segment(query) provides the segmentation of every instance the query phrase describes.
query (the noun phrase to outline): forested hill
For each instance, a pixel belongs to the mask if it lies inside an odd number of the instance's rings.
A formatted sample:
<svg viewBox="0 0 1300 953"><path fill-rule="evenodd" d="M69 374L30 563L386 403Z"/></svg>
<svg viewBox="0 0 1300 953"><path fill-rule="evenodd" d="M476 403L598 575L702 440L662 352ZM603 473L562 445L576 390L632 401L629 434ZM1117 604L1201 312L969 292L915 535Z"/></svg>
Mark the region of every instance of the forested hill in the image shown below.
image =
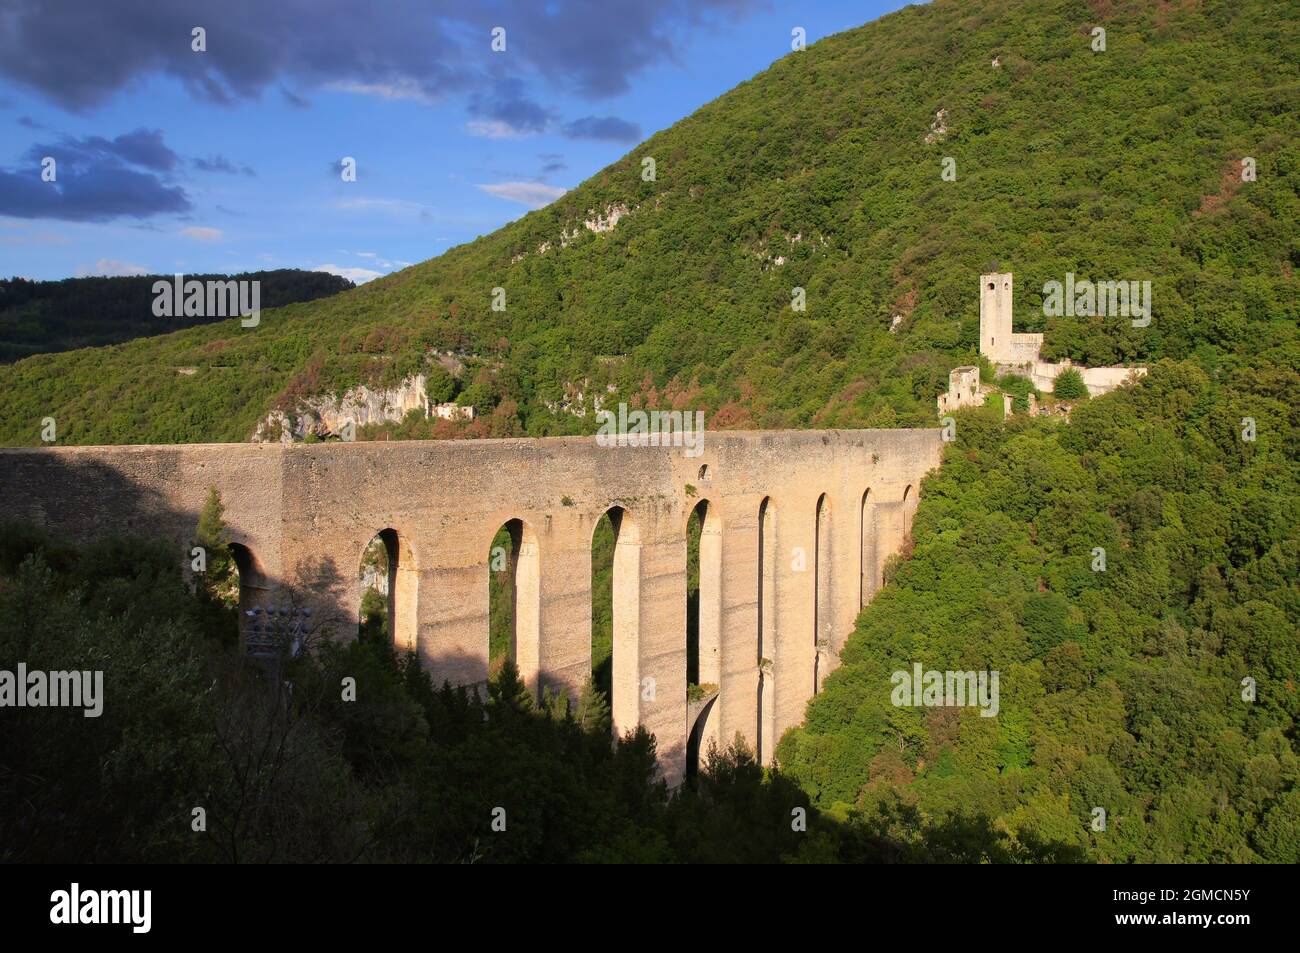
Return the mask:
<svg viewBox="0 0 1300 953"><path fill-rule="evenodd" d="M19 278L0 280L0 364L32 355L105 345L211 322L214 318L177 315L162 318L154 314L154 283L160 279L173 280L171 276L74 277L59 281L35 281ZM260 304L267 309L317 299L355 287L350 280L333 274L295 269L281 269L231 275L188 275L185 280L256 281L260 283Z"/></svg>
<svg viewBox="0 0 1300 953"><path fill-rule="evenodd" d="M439 257L335 297L276 310L250 330L227 321L103 349L34 357L0 369L0 443L35 444L43 416L57 417L61 443L245 441L267 409L358 382L389 383L429 366L434 349L468 355L458 387L486 414L475 432L495 435L575 432L592 425L562 409L614 383L619 398L704 409L712 427L879 426L928 423L948 369L975 356L978 275L994 264L1015 274L1020 328L1047 330L1047 352L1097 362L1189 360L1218 376L1248 366L1295 367L1300 151L1296 144L1300 36L1295 5L1262 0L1154 3L1117 0L941 0L899 12L783 56L771 68L667 129L544 209ZM1036 288L1067 274L1153 282L1153 321L1144 329L1121 319L1043 318ZM1242 182L1242 159L1253 158L1258 179ZM791 309L795 287L806 289L807 311ZM493 288L504 288L505 311L492 311ZM955 160L955 181L943 179L944 158ZM1094 51L1096 26L1105 30L1105 51Z"/></svg>

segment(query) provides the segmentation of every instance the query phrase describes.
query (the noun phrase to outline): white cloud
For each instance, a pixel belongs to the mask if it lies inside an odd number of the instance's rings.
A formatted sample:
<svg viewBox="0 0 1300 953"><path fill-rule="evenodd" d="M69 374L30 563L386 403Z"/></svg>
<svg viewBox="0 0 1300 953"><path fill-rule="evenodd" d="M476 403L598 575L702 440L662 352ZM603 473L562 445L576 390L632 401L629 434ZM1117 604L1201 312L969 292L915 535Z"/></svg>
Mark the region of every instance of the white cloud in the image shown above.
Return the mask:
<svg viewBox="0 0 1300 953"><path fill-rule="evenodd" d="M360 197L339 201L335 206L340 209L355 211L380 212L400 217L411 216L426 224L432 223L434 219L434 211L432 207L424 204L407 200L372 197Z"/></svg>
<svg viewBox="0 0 1300 953"><path fill-rule="evenodd" d="M479 189L496 197L523 204L535 209L549 204L564 194L566 189L538 182L506 182L493 184L477 184Z"/></svg>
<svg viewBox="0 0 1300 953"><path fill-rule="evenodd" d="M360 268L352 268L331 264L323 264L313 270L320 272L325 272L346 278L357 284L363 284L369 281L382 276L381 272Z"/></svg>
<svg viewBox="0 0 1300 953"><path fill-rule="evenodd" d="M76 277L103 276L133 276L150 274L149 269L139 265L114 259L99 259L94 266L86 265L77 266Z"/></svg>
<svg viewBox="0 0 1300 953"><path fill-rule="evenodd" d="M376 83L338 82L329 84L329 89L391 100L412 100L428 104L437 103L437 98L431 95L418 83L409 79L403 79L393 83Z"/></svg>
<svg viewBox="0 0 1300 953"><path fill-rule="evenodd" d="M466 128L471 136L496 140L522 138L531 134L526 131L522 131L500 120L476 120L468 122Z"/></svg>
<svg viewBox="0 0 1300 953"><path fill-rule="evenodd" d="M190 226L181 230L183 235L199 241L208 242L215 242L224 239L224 233L221 229L208 227L194 226Z"/></svg>
<svg viewBox="0 0 1300 953"><path fill-rule="evenodd" d="M34 233L30 232L15 234L6 234L0 235L0 244L17 246L22 245L68 245L72 243L70 239L56 233L48 232Z"/></svg>

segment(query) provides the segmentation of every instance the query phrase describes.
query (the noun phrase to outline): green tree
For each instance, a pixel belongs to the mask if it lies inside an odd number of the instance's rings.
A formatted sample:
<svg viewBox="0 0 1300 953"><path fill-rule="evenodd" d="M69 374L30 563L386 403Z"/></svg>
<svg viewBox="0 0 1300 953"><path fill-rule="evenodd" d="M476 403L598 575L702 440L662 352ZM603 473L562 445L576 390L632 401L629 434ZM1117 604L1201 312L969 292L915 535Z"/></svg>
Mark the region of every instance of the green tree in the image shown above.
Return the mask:
<svg viewBox="0 0 1300 953"><path fill-rule="evenodd" d="M1081 374L1077 369L1067 368L1059 373L1054 382L1054 395L1059 399L1072 401L1086 399L1088 395L1088 391Z"/></svg>
<svg viewBox="0 0 1300 953"><path fill-rule="evenodd" d="M440 363L434 363L425 371L426 381L425 388L426 394L431 403L438 404L449 402L455 397L457 386L457 381Z"/></svg>
<svg viewBox="0 0 1300 953"><path fill-rule="evenodd" d="M202 559L206 568L195 572L194 578L196 590L208 601L215 605L236 611L239 607L239 585L238 568L230 548L224 516L225 508L216 486L210 486L200 513L194 545L202 550Z"/></svg>

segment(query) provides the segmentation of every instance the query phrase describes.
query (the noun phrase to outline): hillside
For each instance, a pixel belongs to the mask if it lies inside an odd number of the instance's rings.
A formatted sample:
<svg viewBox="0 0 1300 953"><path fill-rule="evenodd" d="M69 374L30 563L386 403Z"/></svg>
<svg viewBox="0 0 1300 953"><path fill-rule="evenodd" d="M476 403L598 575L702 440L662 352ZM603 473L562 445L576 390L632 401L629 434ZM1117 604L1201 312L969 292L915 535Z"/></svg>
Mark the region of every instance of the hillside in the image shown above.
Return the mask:
<svg viewBox="0 0 1300 953"><path fill-rule="evenodd" d="M154 283L160 279L171 281L173 276L140 276L71 278L58 281L32 281L19 278L0 280L0 364L36 354L107 345L210 322L219 319L180 315L159 318L153 313ZM282 269L230 275L189 275L186 280L236 280L260 282L260 305L267 309L324 297L355 287L350 280L332 274L296 269Z"/></svg>
<svg viewBox="0 0 1300 953"><path fill-rule="evenodd" d="M579 432L592 423L546 407L614 383L618 398L705 409L712 426L881 426L928 423L949 367L974 357L977 325L976 276L994 262L1017 275L1019 324L1047 331L1047 352L1100 363L1190 359L1219 375L1259 363L1295 368L1300 170L1296 133L1298 26L1295 7L1257 0L1241 3L939 1L828 38L794 54L651 139L545 209L441 256L333 298L266 313L255 330L224 322L106 348L35 357L1 369L0 443L37 443L41 417L57 417L62 442L245 441L267 409L360 382L390 384L428 366L432 349L471 354L458 386L487 416L470 432L491 435ZM1153 322L1144 330L1115 319L1043 319L1034 290L1067 274L1153 281ZM1242 183L1237 171L1245 155L1257 162L1258 181ZM1094 24L1108 31L1105 53L1089 47ZM790 309L794 287L807 289L807 311ZM956 159L956 181L940 179L943 157ZM490 310L495 286L506 291L506 311ZM655 159L655 181L641 179L645 158ZM422 423L404 435L433 433Z"/></svg>

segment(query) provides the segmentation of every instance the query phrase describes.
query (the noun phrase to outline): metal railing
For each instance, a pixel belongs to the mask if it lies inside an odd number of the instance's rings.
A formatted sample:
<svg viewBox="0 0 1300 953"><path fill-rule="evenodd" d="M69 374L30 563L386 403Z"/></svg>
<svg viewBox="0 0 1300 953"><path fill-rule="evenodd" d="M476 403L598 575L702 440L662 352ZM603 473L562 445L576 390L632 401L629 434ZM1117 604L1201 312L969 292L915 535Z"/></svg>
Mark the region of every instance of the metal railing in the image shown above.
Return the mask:
<svg viewBox="0 0 1300 953"><path fill-rule="evenodd" d="M275 660L298 657L306 647L311 609L299 607L266 607L256 606L244 613L250 619L245 632L245 651L249 657L261 660Z"/></svg>

